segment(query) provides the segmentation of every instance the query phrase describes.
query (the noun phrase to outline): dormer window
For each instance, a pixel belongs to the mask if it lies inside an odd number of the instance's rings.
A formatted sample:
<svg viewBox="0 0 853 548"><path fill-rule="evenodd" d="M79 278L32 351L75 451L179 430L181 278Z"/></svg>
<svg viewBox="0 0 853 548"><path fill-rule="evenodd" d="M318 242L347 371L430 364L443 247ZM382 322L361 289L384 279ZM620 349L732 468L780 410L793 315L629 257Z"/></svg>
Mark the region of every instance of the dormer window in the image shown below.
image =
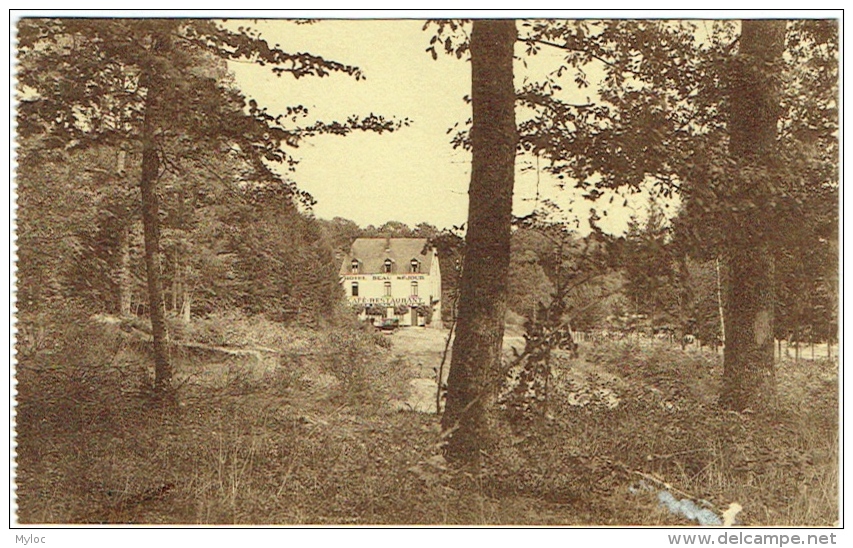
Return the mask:
<svg viewBox="0 0 853 548"><path fill-rule="evenodd" d="M353 259L351 263L351 272L354 274L358 274L359 270L359 262L357 259Z"/></svg>
<svg viewBox="0 0 853 548"><path fill-rule="evenodd" d="M414 273L419 273L420 271L420 262L417 258L413 258L410 263L411 267L411 272Z"/></svg>
<svg viewBox="0 0 853 548"><path fill-rule="evenodd" d="M393 262L390 258L386 258L386 259L383 264L383 272L386 273L391 273L392 271L392 266Z"/></svg>

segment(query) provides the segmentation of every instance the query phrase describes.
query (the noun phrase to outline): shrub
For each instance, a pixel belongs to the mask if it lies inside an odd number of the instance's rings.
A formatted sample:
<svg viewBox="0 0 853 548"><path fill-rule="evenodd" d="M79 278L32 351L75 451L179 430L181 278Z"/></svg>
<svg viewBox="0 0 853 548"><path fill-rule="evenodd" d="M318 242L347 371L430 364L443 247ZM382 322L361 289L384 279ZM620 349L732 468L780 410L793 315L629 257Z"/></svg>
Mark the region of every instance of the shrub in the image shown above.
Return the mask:
<svg viewBox="0 0 853 548"><path fill-rule="evenodd" d="M16 368L17 388L16 427L19 515L24 522L74 522L74 516L90 514L99 508L96 494L97 486L120 472L103 459L117 441L143 432L147 416L145 395L151 382L148 357L143 346L127 340L118 325L105 325L83 318L77 313L65 310L58 313L46 327L57 335L51 346L31 355L21 355ZM137 451L143 451L144 442L140 436ZM57 493L58 484L69 493ZM64 325L64 331L53 330L59 324ZM137 479L127 477L130 485Z"/></svg>
<svg viewBox="0 0 853 548"><path fill-rule="evenodd" d="M323 367L327 373L334 375L340 382L341 395L346 403L354 404L361 403L375 408L381 406L388 397L388 393L397 393L401 391L398 385L403 382L406 371L401 371L401 362L390 363L384 347L387 343L386 337L372 329L360 329L351 330L335 330L327 333L323 352L324 358Z"/></svg>
<svg viewBox="0 0 853 548"><path fill-rule="evenodd" d="M588 374L582 386L564 369L556 367L549 407L550 417L529 421L504 438L504 472L509 478L497 474L499 484L528 491L541 498L567 499L592 495L594 499L620 498L640 478L652 477L669 484L699 500L710 501L719 511L735 500L744 506L740 523L756 525L830 525L837 520L838 448L836 365L815 363L803 368L782 364L777 371L780 396L779 409L768 414L732 413L716 405L722 372L719 355L686 352L662 345L641 346L624 340L593 346L587 354L606 373L613 373L619 381ZM659 504L652 491L646 506L616 503L624 514L616 523L646 523ZM616 406L597 396L607 391L619 399ZM654 514L665 523L678 524L677 518Z"/></svg>

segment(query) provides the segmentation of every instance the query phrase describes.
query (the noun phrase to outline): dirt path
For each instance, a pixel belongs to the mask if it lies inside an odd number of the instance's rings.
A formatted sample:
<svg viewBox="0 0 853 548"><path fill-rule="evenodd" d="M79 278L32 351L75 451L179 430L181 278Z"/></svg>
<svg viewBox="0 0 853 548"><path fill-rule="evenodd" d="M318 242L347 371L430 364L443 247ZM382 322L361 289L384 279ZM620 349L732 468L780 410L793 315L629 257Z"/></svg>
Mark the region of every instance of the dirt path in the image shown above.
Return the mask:
<svg viewBox="0 0 853 548"><path fill-rule="evenodd" d="M395 357L401 358L413 367L416 376L409 383L410 390L407 400L402 402L398 401L392 402L393 407L427 413L436 413L436 405L437 377L449 333L448 329L416 328L403 328L388 336L392 339L392 351ZM446 380L450 362L450 349L448 349L448 355L445 361L443 377Z"/></svg>
<svg viewBox="0 0 853 548"><path fill-rule="evenodd" d="M449 331L426 328L403 328L388 336L392 339L392 351L395 357L401 358L413 367L416 376L409 382L410 390L407 400L391 402L396 408L428 413L436 413L436 380ZM603 371L598 367L581 359L570 360L570 367L562 367L554 373L566 380L570 380L575 390L569 394L570 403L584 406L593 393L613 405L617 405L619 399L608 389L603 389L600 385L603 380L618 384L621 380ZM509 335L504 338L503 349L508 355L514 347L520 354L524 347L524 339L520 336ZM449 348L443 371L443 380L446 381L450 366L451 354Z"/></svg>
<svg viewBox="0 0 853 548"><path fill-rule="evenodd" d="M438 329L410 327L400 329L388 336L392 339L392 351L394 355L402 357L417 368L419 378L428 378L435 380L436 372L440 365L449 330L445 329ZM450 349L445 364L445 370L450 362Z"/></svg>

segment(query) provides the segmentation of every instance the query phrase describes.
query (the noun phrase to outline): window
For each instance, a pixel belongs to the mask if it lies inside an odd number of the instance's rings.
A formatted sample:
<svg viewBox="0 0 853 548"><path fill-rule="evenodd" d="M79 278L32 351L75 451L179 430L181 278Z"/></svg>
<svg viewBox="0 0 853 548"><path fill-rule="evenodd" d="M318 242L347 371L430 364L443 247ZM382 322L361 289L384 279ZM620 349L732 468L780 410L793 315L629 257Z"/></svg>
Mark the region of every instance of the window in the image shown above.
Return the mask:
<svg viewBox="0 0 853 548"><path fill-rule="evenodd" d="M391 286L391 282L387 280L384 284L385 296L390 296L392 295Z"/></svg>
<svg viewBox="0 0 853 548"><path fill-rule="evenodd" d="M383 272L386 273L391 273L392 271L392 261L390 258L386 258L383 265Z"/></svg>
<svg viewBox="0 0 853 548"><path fill-rule="evenodd" d="M359 271L359 263L358 259L353 259L351 265L351 272L356 275Z"/></svg>
<svg viewBox="0 0 853 548"><path fill-rule="evenodd" d="M412 281L411 284L411 295L413 296L417 296L418 294L418 282L416 281Z"/></svg>
<svg viewBox="0 0 853 548"><path fill-rule="evenodd" d="M420 262L418 259L414 258L411 261L411 271L412 273L416 273L420 272Z"/></svg>
<svg viewBox="0 0 853 548"><path fill-rule="evenodd" d="M356 298L359 294L359 286L358 282L352 282L351 287L351 295Z"/></svg>

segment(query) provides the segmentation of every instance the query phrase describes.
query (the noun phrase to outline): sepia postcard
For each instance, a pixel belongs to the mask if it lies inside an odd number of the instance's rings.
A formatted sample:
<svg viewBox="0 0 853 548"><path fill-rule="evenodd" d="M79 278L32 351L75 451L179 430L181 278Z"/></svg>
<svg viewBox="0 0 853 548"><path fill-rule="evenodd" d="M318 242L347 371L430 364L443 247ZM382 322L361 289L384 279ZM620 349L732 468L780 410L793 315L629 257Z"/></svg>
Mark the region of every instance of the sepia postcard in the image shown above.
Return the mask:
<svg viewBox="0 0 853 548"><path fill-rule="evenodd" d="M572 527L550 541L639 533L662 544L835 544L841 524L840 339L840 12L740 13L376 12L362 13L127 12L13 12L11 21L13 190L10 415L10 522L17 544L124 541L127 527L175 539L198 527L233 535L282 527L439 528L501 526L486 533L497 542L524 542L517 529Z"/></svg>

